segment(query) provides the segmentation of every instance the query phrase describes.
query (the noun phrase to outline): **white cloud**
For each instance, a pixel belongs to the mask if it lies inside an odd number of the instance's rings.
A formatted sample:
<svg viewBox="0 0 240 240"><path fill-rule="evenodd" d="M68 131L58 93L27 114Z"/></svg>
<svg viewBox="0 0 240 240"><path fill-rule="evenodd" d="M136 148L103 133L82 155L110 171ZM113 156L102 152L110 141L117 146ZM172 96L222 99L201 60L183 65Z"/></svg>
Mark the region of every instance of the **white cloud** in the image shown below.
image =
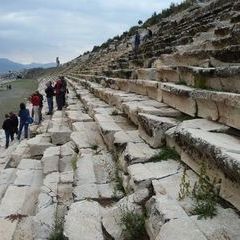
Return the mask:
<svg viewBox="0 0 240 240"><path fill-rule="evenodd" d="M73 0L14 0L9 1L1 0L0 21L0 57L7 57L14 60L22 62L45 62L54 61L56 56L60 56L63 61L69 60L87 50L91 50L94 45L98 45L109 38L121 33L137 23L139 19L146 20L154 11L158 12L163 8L167 7L172 1L146 0Z"/></svg>

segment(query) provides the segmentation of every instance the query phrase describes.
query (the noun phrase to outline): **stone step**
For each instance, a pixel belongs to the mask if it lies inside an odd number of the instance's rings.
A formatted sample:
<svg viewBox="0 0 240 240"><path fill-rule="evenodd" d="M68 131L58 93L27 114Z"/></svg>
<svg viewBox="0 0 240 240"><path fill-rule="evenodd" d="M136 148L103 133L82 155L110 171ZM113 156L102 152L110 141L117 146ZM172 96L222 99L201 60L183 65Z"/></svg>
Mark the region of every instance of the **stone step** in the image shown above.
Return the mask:
<svg viewBox="0 0 240 240"><path fill-rule="evenodd" d="M227 200L239 209L239 198L240 194L239 189L239 173L237 169L239 168L239 150L240 138L229 135L226 133L227 129L226 127L218 124L215 124L206 120L200 119L198 120L193 120L185 121L176 128L166 132L168 145L175 147L181 155L181 160L191 167L195 172L199 173L202 163L206 164L208 176L213 180L214 178L220 185L220 196Z"/></svg>
<svg viewBox="0 0 240 240"><path fill-rule="evenodd" d="M177 85L170 83L165 83L161 86L163 97L163 102L189 115L197 117L205 118L210 120L217 121L232 127L239 129L240 125L238 122L238 110L239 94L224 92L220 92L205 90L196 89L189 87L181 85Z"/></svg>
<svg viewBox="0 0 240 240"><path fill-rule="evenodd" d="M201 219L196 215L193 214L194 203L191 197L188 196L181 200L179 200L180 185L182 180L182 172L162 179L152 181L153 188L156 195L151 198L147 203L147 207L148 217L146 225L149 235L151 239L156 239L156 236L163 236L161 232L165 232L165 227L162 227L167 223L178 219L185 223L186 219L191 225L195 226L194 229L200 231L207 239L213 237L217 237L223 233L230 239L235 239L235 237L239 231L237 227L239 220L239 216L231 209L219 206L218 204L217 209L217 215L210 219ZM198 178L191 170L187 170L186 173L187 180L191 181L190 182L191 189L193 189L194 185ZM233 220L234 218L237 223L231 226L227 223ZM177 232L179 231L177 228Z"/></svg>
<svg viewBox="0 0 240 240"><path fill-rule="evenodd" d="M98 127L96 123L94 122L77 122L73 123L73 131L71 135L71 140L77 145L78 149L90 148L91 150L95 145L97 146L101 146L99 147L104 148L104 145L102 137L99 133Z"/></svg>
<svg viewBox="0 0 240 240"><path fill-rule="evenodd" d="M78 240L80 235L82 240L87 240L92 239L103 240L104 238L102 230L101 221L101 208L99 204L97 202L85 200L86 201L77 202L73 203L70 207L70 209L67 214L65 218L64 231L64 235L70 240Z"/></svg>

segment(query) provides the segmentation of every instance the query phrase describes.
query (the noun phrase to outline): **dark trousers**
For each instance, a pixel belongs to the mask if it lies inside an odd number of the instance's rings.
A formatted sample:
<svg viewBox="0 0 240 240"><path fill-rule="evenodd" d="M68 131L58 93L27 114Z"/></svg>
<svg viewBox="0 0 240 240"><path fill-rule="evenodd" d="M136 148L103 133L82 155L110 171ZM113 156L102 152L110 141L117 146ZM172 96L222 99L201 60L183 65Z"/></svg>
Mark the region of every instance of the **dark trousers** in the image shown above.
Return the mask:
<svg viewBox="0 0 240 240"><path fill-rule="evenodd" d="M49 112L50 113L54 112L53 111L53 97L50 97L48 98L47 99L48 106Z"/></svg>
<svg viewBox="0 0 240 240"><path fill-rule="evenodd" d="M58 94L60 95L56 95L56 99L57 105L58 110L62 110L64 99L64 95L62 94Z"/></svg>
<svg viewBox="0 0 240 240"><path fill-rule="evenodd" d="M22 131L24 127L24 137L27 138L28 138L28 128L29 124L24 122L20 122L20 124L18 134L18 140L20 140Z"/></svg>
<svg viewBox="0 0 240 240"><path fill-rule="evenodd" d="M9 130L5 130L5 134L6 140L5 148L8 148L9 147L9 143L11 135L11 132Z"/></svg>

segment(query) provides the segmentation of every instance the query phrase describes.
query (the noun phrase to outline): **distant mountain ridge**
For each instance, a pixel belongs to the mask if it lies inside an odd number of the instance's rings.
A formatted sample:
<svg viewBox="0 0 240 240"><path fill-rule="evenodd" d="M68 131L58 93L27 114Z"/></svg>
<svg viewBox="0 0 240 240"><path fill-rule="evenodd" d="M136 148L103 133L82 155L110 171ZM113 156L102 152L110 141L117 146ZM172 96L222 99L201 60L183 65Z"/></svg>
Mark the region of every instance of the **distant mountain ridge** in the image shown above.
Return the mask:
<svg viewBox="0 0 240 240"><path fill-rule="evenodd" d="M17 63L10 60L6 58L0 58L0 73L7 73L9 71L18 71L23 69L40 68L47 68L56 66L56 64L54 63L49 63L43 64L39 63L23 64Z"/></svg>

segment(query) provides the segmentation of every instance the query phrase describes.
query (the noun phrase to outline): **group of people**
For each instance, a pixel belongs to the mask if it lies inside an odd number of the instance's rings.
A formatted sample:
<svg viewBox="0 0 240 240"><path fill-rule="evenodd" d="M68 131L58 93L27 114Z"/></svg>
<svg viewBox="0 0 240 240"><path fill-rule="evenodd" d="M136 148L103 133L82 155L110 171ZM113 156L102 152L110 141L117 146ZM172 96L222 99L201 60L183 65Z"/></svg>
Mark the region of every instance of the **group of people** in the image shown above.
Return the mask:
<svg viewBox="0 0 240 240"><path fill-rule="evenodd" d="M23 103L20 104L20 108L18 116L12 112L5 114L5 120L3 123L2 127L5 132L6 140L5 148L9 147L10 140L13 141L15 133L17 135L17 139L20 140L23 128L24 130L24 137L28 139L28 132L29 124L33 123L38 124L42 121L42 112L44 96L38 91L36 91L30 96L29 100L32 104L32 108L31 115L29 109L27 109L25 104ZM62 110L63 107L66 106L66 94L68 93L67 84L66 80L65 80L64 76L60 76L56 82L54 86L53 86L51 81L47 82L45 92L48 106L48 110L47 115L52 115L53 111L53 97L56 96L57 110Z"/></svg>

